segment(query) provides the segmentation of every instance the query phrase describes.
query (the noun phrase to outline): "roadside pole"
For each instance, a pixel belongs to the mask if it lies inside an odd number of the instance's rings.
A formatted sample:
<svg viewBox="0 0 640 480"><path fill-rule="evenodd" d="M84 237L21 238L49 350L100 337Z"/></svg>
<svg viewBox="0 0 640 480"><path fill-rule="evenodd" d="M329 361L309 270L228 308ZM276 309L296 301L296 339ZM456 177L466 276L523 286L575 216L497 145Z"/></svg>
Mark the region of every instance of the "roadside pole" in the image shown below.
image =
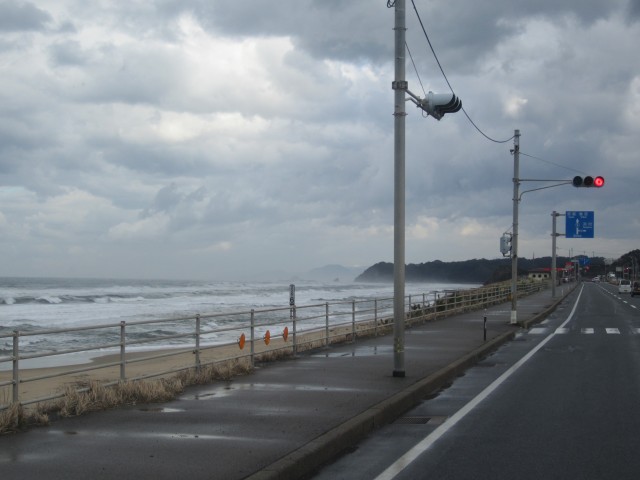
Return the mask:
<svg viewBox="0 0 640 480"><path fill-rule="evenodd" d="M556 239L557 235L556 230L556 219L559 214L555 210L552 213L552 259L551 270L552 292L552 298L555 298L556 294L557 273L556 264Z"/></svg>
<svg viewBox="0 0 640 480"><path fill-rule="evenodd" d="M393 329L394 335L394 364L393 377L405 377L404 347L405 339L405 308L404 304L405 284L405 119L406 115L405 106L405 92L407 88L407 83L405 77L405 53L406 21L405 0L395 0L395 80L392 85L395 105L394 114L394 325Z"/></svg>
<svg viewBox="0 0 640 480"><path fill-rule="evenodd" d="M510 324L517 324L517 291L518 269L518 215L519 193L519 186L520 182L519 175L519 144L520 132L516 128L514 135L514 145L513 154L514 158L513 197L513 224L512 247L512 271L511 294L511 311Z"/></svg>

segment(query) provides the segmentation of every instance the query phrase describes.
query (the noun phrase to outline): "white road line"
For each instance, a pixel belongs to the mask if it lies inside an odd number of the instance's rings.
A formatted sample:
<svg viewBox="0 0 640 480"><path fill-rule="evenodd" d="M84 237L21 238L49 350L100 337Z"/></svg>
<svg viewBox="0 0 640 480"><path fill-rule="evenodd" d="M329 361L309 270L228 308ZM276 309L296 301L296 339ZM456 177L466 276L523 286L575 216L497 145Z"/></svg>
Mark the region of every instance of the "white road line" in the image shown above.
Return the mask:
<svg viewBox="0 0 640 480"><path fill-rule="evenodd" d="M635 328L634 331L634 333L639 334L640 334L640 328Z"/></svg>
<svg viewBox="0 0 640 480"><path fill-rule="evenodd" d="M620 330L617 328L605 328L607 334L620 334Z"/></svg>
<svg viewBox="0 0 640 480"><path fill-rule="evenodd" d="M548 328L536 327L532 328L529 331L530 334L538 335L547 333L549 330Z"/></svg>
<svg viewBox="0 0 640 480"><path fill-rule="evenodd" d="M544 339L526 355L512 366L479 394L470 401L462 408L444 422L430 434L403 455L378 476L374 480L390 480L400 473L417 458L428 449L440 438L453 427L495 390L553 338L557 330ZM567 318L560 327L562 328L571 321L578 305L584 286L582 286L573 308Z"/></svg>
<svg viewBox="0 0 640 480"><path fill-rule="evenodd" d="M557 328L555 332L557 334L564 334L569 333L569 328L559 327L561 328Z"/></svg>
<svg viewBox="0 0 640 480"><path fill-rule="evenodd" d="M593 334L594 332L594 328L582 328L581 331L581 333L586 334Z"/></svg>

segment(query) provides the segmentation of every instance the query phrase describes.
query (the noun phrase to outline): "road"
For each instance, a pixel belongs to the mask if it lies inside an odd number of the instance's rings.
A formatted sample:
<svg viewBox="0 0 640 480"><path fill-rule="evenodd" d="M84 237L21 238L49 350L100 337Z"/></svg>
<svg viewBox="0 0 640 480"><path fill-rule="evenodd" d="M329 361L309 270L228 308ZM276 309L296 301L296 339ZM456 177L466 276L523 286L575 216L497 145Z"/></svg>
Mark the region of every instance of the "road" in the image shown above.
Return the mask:
<svg viewBox="0 0 640 480"><path fill-rule="evenodd" d="M640 479L640 319L640 298L618 293L616 287L607 284L584 283L544 322L525 332L460 377L448 388L429 398L396 422L381 429L352 451L318 473L313 479L475 479Z"/></svg>

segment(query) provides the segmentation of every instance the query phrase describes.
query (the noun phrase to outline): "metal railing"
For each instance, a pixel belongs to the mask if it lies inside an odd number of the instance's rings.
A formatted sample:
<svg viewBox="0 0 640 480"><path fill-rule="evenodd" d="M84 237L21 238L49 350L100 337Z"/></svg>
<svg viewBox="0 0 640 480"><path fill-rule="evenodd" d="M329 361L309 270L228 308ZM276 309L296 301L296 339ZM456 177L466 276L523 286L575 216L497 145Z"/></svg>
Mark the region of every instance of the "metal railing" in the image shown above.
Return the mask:
<svg viewBox="0 0 640 480"><path fill-rule="evenodd" d="M13 404L27 405L58 399L65 395L60 388L38 395L24 393L25 386L52 379L59 379L58 388L70 377L78 392L88 389L78 385L78 375L101 371L100 383L106 387L126 381L135 381L166 376L190 369L200 369L204 366L246 358L253 365L276 354L295 355L304 350L325 347L342 342L354 342L356 338L389 333L393 325L393 297L291 306L226 313L196 315L191 317L126 322L70 328L24 331L17 330L0 336L0 343L10 341L12 354L0 358L0 412ZM404 297L407 326L505 302L510 299L510 284L506 282L476 289L435 291ZM70 333L83 335L94 343L75 348L47 348L48 340ZM548 287L548 283L525 281L518 283L518 295L527 295ZM35 337L41 340L37 352L21 347L21 340ZM56 368L28 365L39 359L58 364ZM84 364L76 365L75 354L85 354ZM172 331L160 334L153 327L170 327ZM100 337L112 340L99 343Z"/></svg>

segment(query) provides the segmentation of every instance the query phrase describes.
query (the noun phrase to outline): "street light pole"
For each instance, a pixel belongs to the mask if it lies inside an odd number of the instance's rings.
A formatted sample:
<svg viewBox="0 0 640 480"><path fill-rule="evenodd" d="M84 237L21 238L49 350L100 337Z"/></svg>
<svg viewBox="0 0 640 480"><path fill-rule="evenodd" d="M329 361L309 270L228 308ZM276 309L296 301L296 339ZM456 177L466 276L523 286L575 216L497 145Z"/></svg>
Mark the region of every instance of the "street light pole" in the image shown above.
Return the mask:
<svg viewBox="0 0 640 480"><path fill-rule="evenodd" d="M405 93L408 87L405 77L405 53L406 21L405 0L395 0L395 80L392 85L394 92L394 220L394 336L394 364L393 377L405 377L404 353L405 333L405 307L404 303L405 285L405 119L406 115L405 106Z"/></svg>

